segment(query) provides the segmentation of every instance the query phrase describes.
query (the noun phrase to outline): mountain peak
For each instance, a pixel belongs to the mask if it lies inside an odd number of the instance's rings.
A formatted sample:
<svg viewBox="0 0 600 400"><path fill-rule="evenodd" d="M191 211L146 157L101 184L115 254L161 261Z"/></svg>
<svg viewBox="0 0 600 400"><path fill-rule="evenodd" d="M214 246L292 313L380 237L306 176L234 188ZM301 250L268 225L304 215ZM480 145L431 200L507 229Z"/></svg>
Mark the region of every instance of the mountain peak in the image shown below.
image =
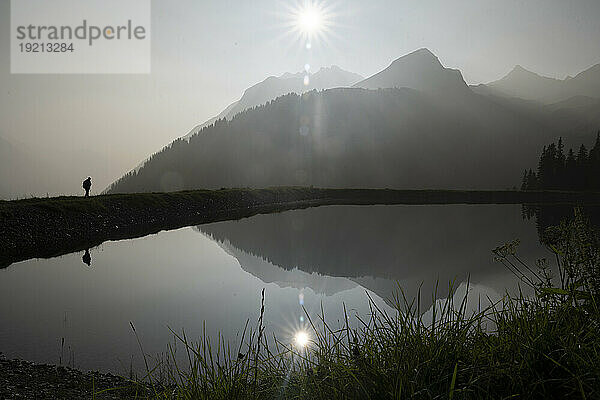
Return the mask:
<svg viewBox="0 0 600 400"><path fill-rule="evenodd" d="M463 90L468 87L464 81L460 72L457 70L446 68L442 65L436 55L426 48L421 48L403 56L395 60L384 70L358 83L354 86L370 89L401 87L405 87L421 91L430 92L454 92L457 90Z"/></svg>
<svg viewBox="0 0 600 400"><path fill-rule="evenodd" d="M524 76L541 77L540 75L533 72L529 70L518 64L513 67L513 68L505 77L505 78L509 77L520 76Z"/></svg>
<svg viewBox="0 0 600 400"><path fill-rule="evenodd" d="M322 66L319 70L318 72L325 71L342 71L347 72L343 70L343 69L336 65L333 65L329 66Z"/></svg>
<svg viewBox="0 0 600 400"><path fill-rule="evenodd" d="M544 76L531 71L520 65L515 65L511 71L499 80L494 82L490 82L487 86L492 87L496 87L506 91L507 95L513 92L518 92L521 90L527 91L532 90L538 86L551 85L559 84L561 81L557 79Z"/></svg>
<svg viewBox="0 0 600 400"><path fill-rule="evenodd" d="M486 87L490 88L495 91L498 95L545 102L553 102L554 99L559 100L563 98L562 93L564 81L557 79L541 75L526 69L520 65L516 65L507 75L496 81L486 84Z"/></svg>
<svg viewBox="0 0 600 400"><path fill-rule="evenodd" d="M286 72L284 73L277 78L286 79L288 79L293 78L298 76L303 75L303 72L294 73Z"/></svg>
<svg viewBox="0 0 600 400"><path fill-rule="evenodd" d="M304 76L309 75L311 79L316 78L327 75L328 79L347 81L346 80L350 81L354 78L354 82L349 82L345 85L351 84L355 82L363 79L363 77L357 74L347 71L336 65L332 65L330 66L323 66L315 72L308 72L304 70L296 73L285 72L285 73L277 77L270 77L266 79L282 79L286 80L295 79L301 82L304 80Z"/></svg>
<svg viewBox="0 0 600 400"><path fill-rule="evenodd" d="M437 60L438 58L432 51L427 48L421 48L416 50L401 57L399 58L405 58L417 56L426 57L431 58Z"/></svg>
<svg viewBox="0 0 600 400"><path fill-rule="evenodd" d="M426 64L426 63L440 67L442 66L437 56L428 49L426 48L421 48L398 58L392 62L392 64L409 63L419 63Z"/></svg>

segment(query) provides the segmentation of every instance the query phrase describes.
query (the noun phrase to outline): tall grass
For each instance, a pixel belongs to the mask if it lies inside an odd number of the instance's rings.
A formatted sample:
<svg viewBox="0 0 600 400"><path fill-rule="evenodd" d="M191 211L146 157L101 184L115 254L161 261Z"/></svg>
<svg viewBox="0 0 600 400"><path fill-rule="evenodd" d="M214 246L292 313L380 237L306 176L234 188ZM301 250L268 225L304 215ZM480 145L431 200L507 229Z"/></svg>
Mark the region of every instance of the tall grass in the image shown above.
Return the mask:
<svg viewBox="0 0 600 400"><path fill-rule="evenodd" d="M445 302L434 301L426 321L418 299L407 299L400 290L393 300L395 311L391 314L381 309L369 297L370 313L363 319L358 317L358 325L351 324L344 307L345 320L338 326L329 326L324 315L312 316L307 314L312 339L306 347L300 348L263 334L264 294L260 316L255 327L247 321L240 342L232 348L221 335L215 343L206 334L197 342L191 341L184 332L173 332L176 340L169 348L168 356L157 366L161 382L155 386L154 397L164 399L424 399L600 398L600 314L597 306L599 254L598 237L584 222L579 213L573 222L563 224L550 232L547 244L554 256L555 268L544 259L530 267L518 257L516 241L493 250L497 259L513 272L523 284L531 287L533 295L508 296L484 309L468 312L467 295L455 301L452 290ZM178 363L178 352L185 352L187 363Z"/></svg>

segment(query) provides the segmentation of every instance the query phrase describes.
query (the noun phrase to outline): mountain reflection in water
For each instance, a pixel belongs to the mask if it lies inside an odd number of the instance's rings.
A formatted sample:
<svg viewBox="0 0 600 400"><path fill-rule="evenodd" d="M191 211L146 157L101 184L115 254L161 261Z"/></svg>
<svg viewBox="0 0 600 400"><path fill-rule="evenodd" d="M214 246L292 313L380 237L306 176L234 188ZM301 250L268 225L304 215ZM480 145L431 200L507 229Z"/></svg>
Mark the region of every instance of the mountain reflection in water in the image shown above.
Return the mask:
<svg viewBox="0 0 600 400"><path fill-rule="evenodd" d="M306 328L305 309L312 317L323 312L333 327L344 318L344 306L355 323L355 315L369 316L369 296L383 310L394 313L392 297L401 286L409 300L421 292L421 312L427 314L435 298L441 301L448 296L448 283L454 280L459 301L466 291L466 281L470 278L470 310L478 307L480 299L497 299L507 291L516 291L518 281L502 265L494 262L491 249L517 238L521 240L519 253L528 263L550 254L540 245L534 220L523 220L520 205L437 205L433 206L331 206L292 211L163 232L141 238L105 243L93 249L49 259L34 259L16 263L0 272L0 350L9 358L17 357L44 363L59 363L63 337L65 358L72 354L76 367L126 373L130 366L143 372L144 364L130 322L134 324L147 354L154 355L164 351L173 338L170 328L197 340L205 332L214 341L220 332L227 341L237 344L246 319L255 324L260 310L260 292L265 288L265 335L274 334L283 341L293 340L293 333Z"/></svg>
<svg viewBox="0 0 600 400"><path fill-rule="evenodd" d="M514 239L521 239L520 255L531 262L548 254L539 242L534 223L522 219L520 205L489 205L441 206L337 206L291 211L279 214L262 215L247 219L197 226L198 230L218 242L223 249L238 259L242 268L265 282L275 282L281 286L309 287L318 292L331 293L346 289L354 283L371 290L389 302L400 286L408 298L416 296L420 287L423 307L429 307L432 303L435 285L439 283L437 298L447 296L449 283L454 281L456 285L469 279L472 285L488 288L495 293L504 293L506 289L516 289L517 281L502 265L493 260L492 249Z"/></svg>

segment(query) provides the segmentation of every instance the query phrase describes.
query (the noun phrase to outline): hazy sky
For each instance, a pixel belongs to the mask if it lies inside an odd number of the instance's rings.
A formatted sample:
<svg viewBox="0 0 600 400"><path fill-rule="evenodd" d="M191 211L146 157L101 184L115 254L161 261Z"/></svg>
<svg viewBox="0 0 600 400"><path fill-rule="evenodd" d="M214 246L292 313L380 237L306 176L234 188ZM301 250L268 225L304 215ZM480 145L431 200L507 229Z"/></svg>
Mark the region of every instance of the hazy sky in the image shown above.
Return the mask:
<svg viewBox="0 0 600 400"><path fill-rule="evenodd" d="M89 152L103 185L133 167L150 153L212 116L240 97L244 89L268 76L300 71L307 62L313 69L334 64L365 76L378 72L396 58L420 47L430 48L446 66L460 69L468 83L482 83L500 78L516 64L546 75L563 78L600 62L600 0L422 0L350 0L346 1L328 0L322 2L330 11L331 31L308 52L284 24L295 2L276 0L213 1L185 0L152 2L152 74L146 75L10 75L9 41L10 13L8 0L0 0L0 135L12 141L53 151L59 148L68 152ZM69 155L63 155L57 162L69 163Z"/></svg>

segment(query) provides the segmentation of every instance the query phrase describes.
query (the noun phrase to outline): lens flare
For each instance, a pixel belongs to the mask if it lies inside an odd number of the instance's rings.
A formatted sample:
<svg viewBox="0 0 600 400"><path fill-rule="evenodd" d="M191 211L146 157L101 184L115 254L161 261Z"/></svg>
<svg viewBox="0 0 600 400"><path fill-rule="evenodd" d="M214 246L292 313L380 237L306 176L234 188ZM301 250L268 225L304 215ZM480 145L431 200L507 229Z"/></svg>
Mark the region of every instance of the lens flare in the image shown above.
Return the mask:
<svg viewBox="0 0 600 400"><path fill-rule="evenodd" d="M281 11L274 12L285 35L279 39L290 38L294 42L300 43L305 50L310 50L319 46L325 45L329 37L333 34L332 30L337 25L336 20L338 4L334 0L297 0L297 1L281 3Z"/></svg>
<svg viewBox="0 0 600 400"><path fill-rule="evenodd" d="M294 337L294 341L297 347L302 348L306 347L308 344L310 339L308 334L304 331L298 331L295 335Z"/></svg>
<svg viewBox="0 0 600 400"><path fill-rule="evenodd" d="M297 26L300 31L308 35L312 35L318 32L322 28L323 24L323 15L322 11L319 7L314 4L307 3L303 8L299 10L297 17Z"/></svg>

